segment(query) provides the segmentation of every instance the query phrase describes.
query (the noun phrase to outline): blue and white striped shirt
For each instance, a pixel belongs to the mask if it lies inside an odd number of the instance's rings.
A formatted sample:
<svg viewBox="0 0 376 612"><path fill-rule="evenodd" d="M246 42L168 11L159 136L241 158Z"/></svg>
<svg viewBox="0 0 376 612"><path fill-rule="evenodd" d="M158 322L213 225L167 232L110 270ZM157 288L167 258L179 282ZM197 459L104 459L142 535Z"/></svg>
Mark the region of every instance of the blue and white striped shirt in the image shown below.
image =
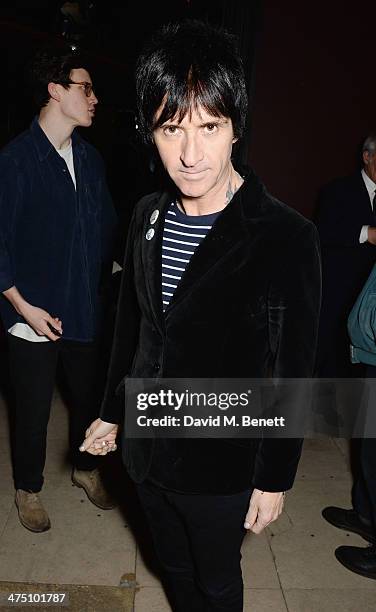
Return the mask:
<svg viewBox="0 0 376 612"><path fill-rule="evenodd" d="M166 212L163 234L162 249L162 288L163 310L167 307L182 276L191 258L197 247L207 235L216 219L221 211L210 214L199 216L189 216L180 211L176 203L172 202Z"/></svg>

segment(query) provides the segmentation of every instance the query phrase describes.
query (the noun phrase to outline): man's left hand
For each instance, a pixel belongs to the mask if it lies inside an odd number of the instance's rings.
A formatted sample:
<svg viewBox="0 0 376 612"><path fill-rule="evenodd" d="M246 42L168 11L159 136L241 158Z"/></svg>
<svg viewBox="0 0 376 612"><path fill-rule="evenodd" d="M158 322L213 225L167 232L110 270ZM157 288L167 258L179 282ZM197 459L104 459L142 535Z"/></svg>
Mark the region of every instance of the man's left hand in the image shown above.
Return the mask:
<svg viewBox="0 0 376 612"><path fill-rule="evenodd" d="M258 534L269 524L277 519L282 512L284 500L284 492L264 492L258 489L254 489L251 497L248 511L245 520L244 526L246 529Z"/></svg>

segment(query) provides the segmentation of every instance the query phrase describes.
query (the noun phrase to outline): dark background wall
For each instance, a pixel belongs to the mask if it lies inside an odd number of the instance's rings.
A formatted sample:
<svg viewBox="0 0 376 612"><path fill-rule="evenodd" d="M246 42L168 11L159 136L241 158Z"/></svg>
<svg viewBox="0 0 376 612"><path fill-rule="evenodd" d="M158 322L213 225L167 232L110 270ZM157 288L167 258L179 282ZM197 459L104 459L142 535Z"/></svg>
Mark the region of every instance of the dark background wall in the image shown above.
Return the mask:
<svg viewBox="0 0 376 612"><path fill-rule="evenodd" d="M268 0L264 4L262 31L258 41L255 65L252 123L252 138L250 144L250 159L272 193L307 215L311 215L319 187L333 177L352 172L355 168L358 144L369 132L376 129L376 82L374 75L376 52L375 24L376 20L376 2L345 2L338 0L312 2Z"/></svg>
<svg viewBox="0 0 376 612"><path fill-rule="evenodd" d="M57 0L15 1L0 8L0 44L2 76L0 103L0 146L29 124L33 111L22 81L25 63L35 49L46 42L61 39L64 31L92 54L100 103L94 127L83 134L99 147L107 163L110 184L118 209L126 223L135 201L144 190L155 187L144 151L138 146L134 131L134 107L133 74L134 62L145 38L162 23L187 16L200 17L227 27L238 35L252 100L250 127L239 156L244 160L248 157L272 193L311 217L319 187L333 177L354 171L358 144L369 131L376 128L376 83L374 78L376 2L344 3L340 0L321 0L314 2L267 0L168 0L160 3L106 2L81 2L82 12L90 4L95 7L86 26L64 22L60 9L64 2Z"/></svg>

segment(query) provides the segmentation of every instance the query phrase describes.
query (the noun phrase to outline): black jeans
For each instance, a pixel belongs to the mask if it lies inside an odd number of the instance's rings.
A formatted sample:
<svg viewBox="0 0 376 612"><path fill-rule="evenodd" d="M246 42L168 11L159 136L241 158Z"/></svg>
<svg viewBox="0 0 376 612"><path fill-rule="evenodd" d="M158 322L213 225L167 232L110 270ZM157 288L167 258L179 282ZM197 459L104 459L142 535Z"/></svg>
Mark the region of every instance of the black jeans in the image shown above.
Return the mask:
<svg viewBox="0 0 376 612"><path fill-rule="evenodd" d="M240 564L241 558L240 548L245 534L244 521L248 509L251 490L232 495L199 495L183 494L165 490L150 483L144 483L137 486L139 497L149 523L157 556L161 566L162 578L174 612L241 612L243 608L243 584Z"/></svg>
<svg viewBox="0 0 376 612"><path fill-rule="evenodd" d="M43 484L43 473L46 455L47 428L58 363L61 362L64 378L69 395L70 421L70 441L71 461L77 469L92 470L98 465L98 458L86 453L82 453L77 449L84 438L86 428L98 416L101 397L98 387L98 363L98 350L95 344L60 340L53 342L33 343L8 334L10 367L10 374L15 398L14 441L13 455L15 484L16 488L39 493Z"/></svg>

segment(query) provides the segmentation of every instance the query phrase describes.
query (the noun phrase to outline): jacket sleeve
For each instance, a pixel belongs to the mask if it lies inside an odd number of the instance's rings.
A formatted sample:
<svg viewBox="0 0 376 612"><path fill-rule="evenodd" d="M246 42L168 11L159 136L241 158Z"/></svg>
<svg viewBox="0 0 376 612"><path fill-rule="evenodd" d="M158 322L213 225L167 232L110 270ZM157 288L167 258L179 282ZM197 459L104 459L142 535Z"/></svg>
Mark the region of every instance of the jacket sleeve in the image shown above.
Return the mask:
<svg viewBox="0 0 376 612"><path fill-rule="evenodd" d="M271 287L271 300L277 300L283 306L280 310L275 311L269 316L270 338L274 338L272 349L273 359L272 377L276 378L311 378L314 367L321 296L321 269L317 231L311 222L307 222L292 241L292 247L287 258L284 258L283 267L279 270ZM293 438L278 439L264 438L260 443L256 458L253 485L262 491L278 492L288 490L293 484L302 448L302 440Z"/></svg>
<svg viewBox="0 0 376 612"><path fill-rule="evenodd" d="M11 252L11 245L15 222L17 207L21 197L22 189L21 183L22 179L21 174L17 171L17 167L14 161L7 156L1 153L0 158L0 293L4 292L15 284Z"/></svg>
<svg viewBox="0 0 376 612"><path fill-rule="evenodd" d="M103 160L101 158L101 201L102 205L101 216L101 235L102 251L101 255L102 261L106 263L110 262L112 267L112 261L114 258L114 253L118 227L118 219L111 194L107 183L105 167Z"/></svg>
<svg viewBox="0 0 376 612"><path fill-rule="evenodd" d="M121 382L128 373L132 365L138 341L139 333L140 313L135 285L134 270L134 248L135 222L136 211L133 215L129 229L118 301L114 335L110 363L108 371L105 392L100 414L102 420L112 423L119 423L123 420L124 404L123 395L116 392Z"/></svg>
<svg viewBox="0 0 376 612"><path fill-rule="evenodd" d="M113 290L113 276L112 271L113 267L113 263L116 259L116 249L117 235L119 231L118 221L112 198L108 188L104 173L101 186L101 266L101 275L99 287L99 293L105 296L105 300L109 301Z"/></svg>
<svg viewBox="0 0 376 612"><path fill-rule="evenodd" d="M318 201L317 213L315 220L316 225L319 232L320 240L323 247L352 247L365 248L370 243L360 243L359 240L362 227L370 224L370 220L366 215L364 219L359 218L360 215L356 213L358 202L354 201L349 202L349 193L344 193L345 189L340 189L339 184L328 185L321 190Z"/></svg>

